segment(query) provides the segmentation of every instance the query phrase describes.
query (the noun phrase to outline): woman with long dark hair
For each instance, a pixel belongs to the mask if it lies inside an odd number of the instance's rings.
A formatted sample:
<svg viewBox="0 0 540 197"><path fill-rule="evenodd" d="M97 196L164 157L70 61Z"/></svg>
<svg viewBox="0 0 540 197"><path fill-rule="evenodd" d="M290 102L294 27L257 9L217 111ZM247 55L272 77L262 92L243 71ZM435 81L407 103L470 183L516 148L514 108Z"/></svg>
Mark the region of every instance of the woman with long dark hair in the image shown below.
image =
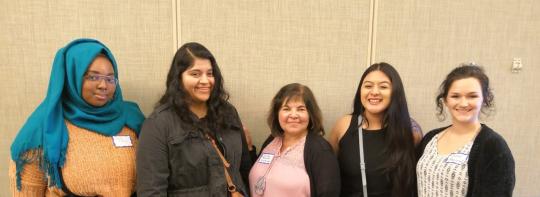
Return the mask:
<svg viewBox="0 0 540 197"><path fill-rule="evenodd" d="M154 111L143 124L137 156L137 195L142 196L224 196L242 194L247 195L248 191L245 186L247 182L247 177L252 163L250 157L240 119L236 110L228 101L229 95L224 89L222 76L216 60L209 50L199 43L185 43L177 52L174 58L169 71L166 84L166 92L159 101Z"/></svg>
<svg viewBox="0 0 540 197"><path fill-rule="evenodd" d="M421 140L422 135L418 125L413 122L409 115L403 84L398 73L389 63L378 63L370 66L362 75L353 103L354 108L352 114L346 115L337 121L330 136L330 142L338 156L341 174L341 196L377 196L414 196L416 182L415 177L415 144Z"/></svg>

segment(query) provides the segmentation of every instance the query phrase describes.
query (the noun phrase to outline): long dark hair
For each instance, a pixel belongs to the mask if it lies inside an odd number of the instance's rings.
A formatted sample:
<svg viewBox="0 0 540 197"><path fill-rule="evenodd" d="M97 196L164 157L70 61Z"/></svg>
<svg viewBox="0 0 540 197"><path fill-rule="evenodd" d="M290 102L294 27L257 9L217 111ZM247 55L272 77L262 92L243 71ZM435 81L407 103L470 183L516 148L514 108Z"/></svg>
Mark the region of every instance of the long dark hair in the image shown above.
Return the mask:
<svg viewBox="0 0 540 197"><path fill-rule="evenodd" d="M291 83L281 88L272 100L271 104L271 108L268 114L267 120L267 124L270 126L271 132L274 137L283 136L284 132L279 123L279 111L284 103L286 103L291 100L300 99L304 102L309 115L308 133L314 132L320 135L324 135L324 128L322 122L322 113L312 92L307 86L297 83Z"/></svg>
<svg viewBox="0 0 540 197"><path fill-rule="evenodd" d="M410 116L408 110L403 84L398 72L388 63L381 62L372 65L363 73L357 89L353 103L353 116L362 115L363 121L367 121L365 114L365 109L360 100L362 83L367 75L374 71L381 71L390 79L392 86L391 100L389 106L383 113L382 124L387 130L385 137L386 147L385 152L387 156L387 160L382 166L388 174L392 184L392 196L409 196L414 193L416 181L415 164L416 159L414 147Z"/></svg>
<svg viewBox="0 0 540 197"><path fill-rule="evenodd" d="M189 115L193 113L189 109L189 103L191 99L190 95L185 91L182 82L182 73L192 66L196 58L197 59L205 59L210 60L215 83L214 81L213 89L207 102L207 113L206 118L212 129L213 128L218 128L215 126L226 127L227 121L223 120L225 112L225 107L228 103L229 95L224 88L222 75L215 59L211 52L201 44L195 42L191 42L185 44L178 49L174 57L167 77L166 86L166 91L157 104L157 106L170 103L181 120L189 124L193 125L195 120Z"/></svg>
<svg viewBox="0 0 540 197"><path fill-rule="evenodd" d="M493 94L489 84L489 78L485 73L482 67L478 66L473 63L467 64L462 64L454 69L447 75L445 79L441 84L439 88L439 93L436 98L437 114L439 120L445 120L444 106L444 101L445 101L452 83L458 80L467 78L471 77L477 79L481 85L483 101L482 103L481 112L486 116L490 114L494 109L494 94Z"/></svg>

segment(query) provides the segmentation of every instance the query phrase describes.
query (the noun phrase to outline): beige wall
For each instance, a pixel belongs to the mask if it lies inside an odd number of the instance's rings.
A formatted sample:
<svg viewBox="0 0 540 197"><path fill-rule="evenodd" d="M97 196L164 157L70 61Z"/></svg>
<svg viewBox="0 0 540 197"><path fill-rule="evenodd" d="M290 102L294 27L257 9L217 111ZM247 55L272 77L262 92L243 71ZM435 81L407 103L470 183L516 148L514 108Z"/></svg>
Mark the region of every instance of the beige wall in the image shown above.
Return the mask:
<svg viewBox="0 0 540 197"><path fill-rule="evenodd" d="M253 133L255 144L261 144L269 134L265 121L272 97L284 85L294 82L302 83L310 87L316 96L324 114L325 124L327 131L338 117L348 112L352 104L353 94L367 57L369 10L369 2L350 1L339 3L333 0L321 1L288 0L276 1L255 1L247 0L236 3L194 0L192 1L180 1L178 19L180 23L179 42L198 41L207 46L215 55L224 75L225 83L231 95L231 102L236 105L243 122Z"/></svg>
<svg viewBox="0 0 540 197"><path fill-rule="evenodd" d="M540 106L540 96L533 84L533 74L540 74L538 64L540 25L540 16L534 12L540 6L540 2L532 0L516 0L509 4L504 0L460 1L362 1L314 1L288 0L266 1L240 0L226 2L203 0L119 1L16 1L0 0L0 41L1 75L5 81L0 86L3 95L0 99L1 132L5 135L0 141L0 178L0 196L8 196L7 163L11 141L28 116L44 97L48 83L52 59L57 49L76 37L94 37L106 43L116 56L125 99L137 101L147 116L163 91L166 73L176 47L188 41L197 41L208 47L216 57L225 77L225 85L244 122L252 131L255 143L259 145L268 134L265 118L272 96L285 84L295 82L306 84L313 90L323 111L327 133L337 118L350 111L353 95L361 74L369 61L386 61L396 66L405 83L411 113L426 130L448 124L436 121L433 100L437 86L448 71L460 62L473 61L484 65L493 82L498 112L485 121L506 138L516 158L517 185L514 196L539 196L540 190L532 180L540 175L539 164L540 148L539 119L535 118L530 106ZM509 73L512 57L522 57L524 67L521 73ZM370 10L376 10L372 18ZM370 31L375 36L370 40Z"/></svg>

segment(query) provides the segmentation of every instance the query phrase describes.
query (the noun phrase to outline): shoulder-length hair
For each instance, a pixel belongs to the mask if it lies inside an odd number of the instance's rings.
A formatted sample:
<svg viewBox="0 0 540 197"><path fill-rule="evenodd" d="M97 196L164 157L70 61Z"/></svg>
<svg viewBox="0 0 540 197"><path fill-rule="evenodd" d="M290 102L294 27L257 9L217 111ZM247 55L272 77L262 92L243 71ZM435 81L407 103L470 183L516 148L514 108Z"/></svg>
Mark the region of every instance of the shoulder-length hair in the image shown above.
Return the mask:
<svg viewBox="0 0 540 197"><path fill-rule="evenodd" d="M416 183L415 163L416 161L410 116L408 110L405 93L402 81L398 73L393 66L384 62L372 64L363 74L357 89L353 103L353 115L362 115L364 121L368 124L365 114L365 108L362 104L360 99L363 81L368 74L375 71L381 71L390 79L392 86L391 98L389 106L383 113L382 121L381 125L386 128L385 143L385 152L388 157L383 167L389 175L392 185L392 196L407 196L414 192Z"/></svg>
<svg viewBox="0 0 540 197"><path fill-rule="evenodd" d="M320 135L324 135L324 130L322 122L322 113L312 92L307 86L297 83L291 83L281 88L272 100L270 110L268 114L267 120L267 124L270 126L271 132L274 137L283 136L284 131L281 127L279 123L279 112L282 106L286 103L292 100L298 99L304 102L309 115L308 133L315 132Z"/></svg>
<svg viewBox="0 0 540 197"><path fill-rule="evenodd" d="M189 109L189 103L191 102L191 98L184 88L182 81L182 73L186 71L188 68L192 67L196 59L205 59L210 61L214 78L214 83L213 88L207 103L208 110L206 117L211 127L220 125L224 128L227 123L223 119L225 115L225 107L228 103L229 95L224 88L224 81L218 65L213 55L207 48L200 44L195 42L191 42L185 44L178 49L174 57L169 70L166 83L166 91L159 101L157 105L171 104L179 118L188 123L193 124L194 122Z"/></svg>

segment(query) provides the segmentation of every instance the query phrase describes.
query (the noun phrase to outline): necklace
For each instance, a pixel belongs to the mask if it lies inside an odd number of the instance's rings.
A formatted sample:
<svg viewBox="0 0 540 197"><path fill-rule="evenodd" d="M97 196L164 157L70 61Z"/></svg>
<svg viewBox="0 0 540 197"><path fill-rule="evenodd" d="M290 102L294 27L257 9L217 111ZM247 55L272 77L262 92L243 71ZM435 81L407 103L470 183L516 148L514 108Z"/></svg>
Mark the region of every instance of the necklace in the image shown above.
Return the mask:
<svg viewBox="0 0 540 197"><path fill-rule="evenodd" d="M278 155L273 159L272 160L269 166L266 170L263 176L259 177L257 180L255 184L255 193L259 195L263 195L265 190L266 182L266 178L276 160L286 155L301 144L305 142L305 136L303 139L298 142L294 145L289 147L282 153L281 153ZM283 139L280 139L279 143L280 143L277 150L280 150L283 142Z"/></svg>

